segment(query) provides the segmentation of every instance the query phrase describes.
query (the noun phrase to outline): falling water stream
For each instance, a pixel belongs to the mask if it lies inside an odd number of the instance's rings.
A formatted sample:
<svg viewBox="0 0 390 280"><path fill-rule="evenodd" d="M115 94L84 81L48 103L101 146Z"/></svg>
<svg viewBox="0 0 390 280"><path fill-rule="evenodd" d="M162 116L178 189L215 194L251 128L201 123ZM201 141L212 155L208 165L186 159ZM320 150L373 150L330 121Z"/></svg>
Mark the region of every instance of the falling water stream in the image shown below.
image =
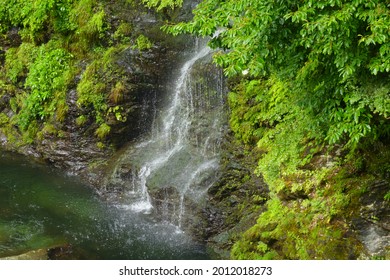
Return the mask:
<svg viewBox="0 0 390 280"><path fill-rule="evenodd" d="M222 75L209 66L210 49L202 46L183 65L173 83L171 92L167 96L166 106L157 111L151 132L135 143L127 147L113 166L102 187L107 198L104 202L97 194L80 183L49 168L13 154L1 152L0 157L0 257L16 255L42 248L64 247L71 246L72 250L71 258L98 259L205 259L209 258L204 245L195 242L186 231L193 219L195 205L201 204L207 190L218 177L219 152L219 142L223 135L224 113L224 103Z"/></svg>
<svg viewBox="0 0 390 280"><path fill-rule="evenodd" d="M127 149L118 161L109 179L109 184L122 185L124 190L121 200L115 199L118 203L118 207L126 208L130 211L153 215L161 220L176 226L179 231L183 230L186 213L193 214L186 205L190 198L193 204L201 200L210 185L216 180L219 164L219 145L223 134L224 112L224 100L222 74L216 69L210 66L209 61L211 51L209 47L205 46L200 48L183 64L173 86L172 94L168 95L169 99L166 107L161 110L156 119L149 135ZM123 180L123 166L130 166L130 179Z"/></svg>

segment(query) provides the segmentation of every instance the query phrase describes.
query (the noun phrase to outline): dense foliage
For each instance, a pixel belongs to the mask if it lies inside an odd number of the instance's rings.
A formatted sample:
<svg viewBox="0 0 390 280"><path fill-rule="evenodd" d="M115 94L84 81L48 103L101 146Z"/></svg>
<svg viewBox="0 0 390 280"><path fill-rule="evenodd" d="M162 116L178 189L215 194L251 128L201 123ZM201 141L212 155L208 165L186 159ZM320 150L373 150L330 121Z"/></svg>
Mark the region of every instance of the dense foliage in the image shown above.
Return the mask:
<svg viewBox="0 0 390 280"><path fill-rule="evenodd" d="M124 122L123 109L120 105L125 89L123 80L125 79L114 62L117 54L126 48L147 49L152 46L150 40L140 32L133 32L131 23L110 18L107 14L107 8L135 10L134 1L126 0L110 3L106 1L90 0L36 0L32 1L10 0L0 0L0 41L2 48L0 52L1 71L0 82L0 97L11 110L2 114L2 122L0 126L0 132L4 133L11 142L20 145L33 142L45 132L58 136L62 135L62 128L69 109L69 92L73 89L77 90L78 115L75 123L81 127L87 122L92 123L95 130L94 134L100 138L104 138L109 134L113 120L119 122Z"/></svg>
<svg viewBox="0 0 390 280"><path fill-rule="evenodd" d="M210 46L219 50L214 57L216 63L223 67L225 74L233 80L229 101L231 109L231 127L237 137L249 145L257 144L264 152L256 172L263 175L270 189L271 198L268 203L268 211L261 215L256 225L234 246L232 253L233 258L348 258L337 250L346 234L345 218L347 214L341 210L351 206L353 198L366 181L357 182L345 181L343 186L336 186L332 178L344 168L358 171L361 160L358 156L360 149L381 142L388 142L390 134L390 2L383 0L362 1L358 0L291 1L287 0L242 0L234 1L204 0L195 8L193 21L166 25L164 29L173 34L190 33L200 36L211 36ZM348 241L342 246L349 246Z"/></svg>
<svg viewBox="0 0 390 280"><path fill-rule="evenodd" d="M258 79L264 84L276 87L279 82L291 93L288 97L291 105L297 105L318 121L311 129L320 131L319 139L326 138L331 144L344 141L353 146L364 137L375 138L389 133L389 128L385 124L389 115L390 105L388 96L390 64L390 45L389 38L390 13L387 1L305 1L301 4L294 1L221 1L209 0L202 2L194 12L195 16L192 22L179 24L167 29L174 34L189 32L204 36L211 36L218 34L211 41L211 46L229 50L215 56L216 63L224 67L226 75L247 75L249 80ZM273 94L280 95L279 99L285 99L285 89ZM284 118L281 110L279 122Z"/></svg>

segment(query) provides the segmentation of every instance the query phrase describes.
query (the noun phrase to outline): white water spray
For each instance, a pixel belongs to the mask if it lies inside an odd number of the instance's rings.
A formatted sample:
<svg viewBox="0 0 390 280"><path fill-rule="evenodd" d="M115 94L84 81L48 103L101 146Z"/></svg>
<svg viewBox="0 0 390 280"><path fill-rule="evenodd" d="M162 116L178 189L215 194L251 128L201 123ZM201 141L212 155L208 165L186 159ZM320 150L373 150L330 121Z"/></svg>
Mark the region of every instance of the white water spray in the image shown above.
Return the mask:
<svg viewBox="0 0 390 280"><path fill-rule="evenodd" d="M204 194L205 190L214 178L218 168L218 146L223 133L222 125L224 116L224 105L221 77L216 78L206 69L198 68L194 70L194 66L211 53L210 48L206 46L201 48L188 60L183 64L175 81L168 105L157 115L149 138L138 143L123 154L118 164L129 165L138 170L131 180L131 186L125 194L121 206L132 211L148 214L153 212L163 219L181 228L184 222L183 216L186 212L186 196L190 195L194 198L198 198L200 193ZM112 176L117 178L121 175L117 173ZM193 80L194 71L197 77ZM201 64L200 67L211 64ZM208 84L213 84L210 90Z"/></svg>

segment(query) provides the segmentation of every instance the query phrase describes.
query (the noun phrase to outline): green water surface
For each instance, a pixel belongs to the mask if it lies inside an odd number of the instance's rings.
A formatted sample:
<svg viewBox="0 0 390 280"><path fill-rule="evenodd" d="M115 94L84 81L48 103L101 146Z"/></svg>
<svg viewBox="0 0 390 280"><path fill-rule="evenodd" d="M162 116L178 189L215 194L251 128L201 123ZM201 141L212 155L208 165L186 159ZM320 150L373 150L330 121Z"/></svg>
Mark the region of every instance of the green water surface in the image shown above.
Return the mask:
<svg viewBox="0 0 390 280"><path fill-rule="evenodd" d="M0 151L0 258L22 254L32 250L62 247L72 248L65 258L78 259L207 259L208 257L204 246L194 242L184 233L179 232L174 226L159 223L149 216L128 211L103 202L92 190L86 187L75 179L60 173L56 170L14 154Z"/></svg>

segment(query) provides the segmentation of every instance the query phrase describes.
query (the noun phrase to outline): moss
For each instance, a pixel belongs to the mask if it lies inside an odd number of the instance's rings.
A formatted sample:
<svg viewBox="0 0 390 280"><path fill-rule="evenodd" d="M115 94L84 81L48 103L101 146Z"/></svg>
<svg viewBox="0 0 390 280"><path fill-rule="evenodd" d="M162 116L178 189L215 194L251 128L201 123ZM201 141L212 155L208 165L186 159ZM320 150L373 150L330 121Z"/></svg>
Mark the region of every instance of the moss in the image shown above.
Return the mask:
<svg viewBox="0 0 390 280"><path fill-rule="evenodd" d="M114 103L112 104L117 104L121 102L122 101L124 97L123 96L126 89L122 81L118 81L115 85L111 90L109 97L110 102Z"/></svg>
<svg viewBox="0 0 390 280"><path fill-rule="evenodd" d="M0 127L5 125L9 123L10 120L9 119L4 113L0 113Z"/></svg>
<svg viewBox="0 0 390 280"><path fill-rule="evenodd" d="M110 132L111 131L111 127L105 123L104 123L99 126L99 127L95 132L96 136L100 138L101 139L105 138Z"/></svg>
<svg viewBox="0 0 390 280"><path fill-rule="evenodd" d="M83 73L80 81L77 86L78 100L77 102L80 108L92 108L92 113L95 117L95 123L99 125L107 121L108 115L113 110L112 107L116 108L118 104L122 102L124 98L124 94L126 89L123 81L124 77L119 67L115 62L116 56L123 50L123 45L106 49L101 49L95 54L95 58L87 67Z"/></svg>
<svg viewBox="0 0 390 280"><path fill-rule="evenodd" d="M27 75L28 69L29 67L35 59L37 54L37 49L35 45L29 42L23 42L19 47L15 48L11 48L7 50L5 57L6 57L5 62L5 70L6 75L13 83L17 83L19 80Z"/></svg>
<svg viewBox="0 0 390 280"><path fill-rule="evenodd" d="M105 147L106 147L104 143L100 142L97 142L96 144L97 148L101 149L105 149Z"/></svg>
<svg viewBox="0 0 390 280"><path fill-rule="evenodd" d="M243 145L228 136L228 140L223 145L222 150L226 152L222 156L221 167L222 176L219 182L209 189L209 193L212 197L211 203L217 207L224 215L222 234L220 228L217 235L211 238L211 244L215 251L220 252L222 258L226 258L234 244L241 239L243 233L255 224L258 217L264 210L264 205L269 198L267 188L261 178L252 173L256 166L261 153L258 149ZM219 237L224 236L223 240Z"/></svg>
<svg viewBox="0 0 390 280"><path fill-rule="evenodd" d="M122 44L126 44L130 43L130 36L133 29L131 24L127 22L121 22L119 26L117 28L114 34L113 33L113 38L118 41Z"/></svg>
<svg viewBox="0 0 390 280"><path fill-rule="evenodd" d="M82 115L76 118L76 125L79 126L83 126L87 121L88 120L86 116L84 115Z"/></svg>
<svg viewBox="0 0 390 280"><path fill-rule="evenodd" d="M58 130L57 135L58 138L64 138L66 134L66 132L62 130Z"/></svg>
<svg viewBox="0 0 390 280"><path fill-rule="evenodd" d="M267 210L260 215L255 225L245 232L234 245L232 251L232 257L238 259L267 259L271 256L276 259L341 259L358 258L363 252L363 246L355 232L351 230L351 221L361 216L362 198L367 195L367 189L378 177L371 172L378 169L383 162L390 160L386 155L386 148L382 147L376 154L375 160L366 161L367 156L372 157L372 151L356 152L345 157L336 166L324 168L317 167L312 176L319 176L322 180L312 180L317 182L306 197L298 196L275 196L271 194L271 198L267 203ZM291 188L290 184L285 184L286 189ZM375 223L379 222L380 218L376 217ZM289 181L295 178L288 177ZM385 157L377 156L379 154Z"/></svg>
<svg viewBox="0 0 390 280"><path fill-rule="evenodd" d="M14 97L12 97L9 102L10 108L15 114L18 110L18 109L20 106L18 103L16 98Z"/></svg>
<svg viewBox="0 0 390 280"><path fill-rule="evenodd" d="M36 138L36 136L40 129L37 121L33 120L34 121L31 121L27 129L28 130L23 131L22 134L22 139L24 144L32 144Z"/></svg>

